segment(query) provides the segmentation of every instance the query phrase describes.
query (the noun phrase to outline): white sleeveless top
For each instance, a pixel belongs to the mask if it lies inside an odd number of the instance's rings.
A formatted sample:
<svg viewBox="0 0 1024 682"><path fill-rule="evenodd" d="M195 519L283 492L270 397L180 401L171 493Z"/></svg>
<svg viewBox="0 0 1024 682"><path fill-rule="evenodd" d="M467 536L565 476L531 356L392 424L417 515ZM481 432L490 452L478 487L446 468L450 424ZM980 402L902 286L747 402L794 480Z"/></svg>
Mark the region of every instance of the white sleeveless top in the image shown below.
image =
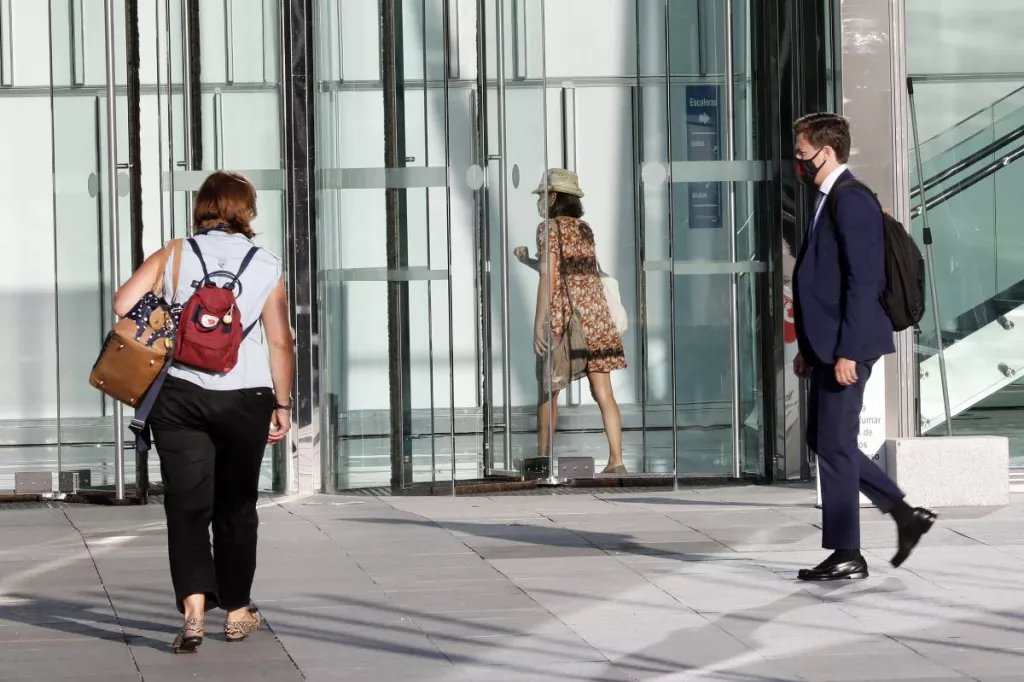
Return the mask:
<svg viewBox="0 0 1024 682"><path fill-rule="evenodd" d="M262 324L258 322L267 299L282 276L281 260L261 247L239 279L240 285L235 291L242 322L245 328L257 321L255 326L241 343L237 365L227 374L213 374L174 364L169 371L170 375L210 390L234 390L248 388L273 388L266 341ZM212 280L219 285L227 283L238 270L246 253L255 245L243 235L211 230L194 238L202 253ZM198 258L186 241L182 246L182 262L175 302L184 305L195 289L193 285L203 278L203 270ZM164 278L164 290L169 293L173 287L174 259L173 254L168 260Z"/></svg>

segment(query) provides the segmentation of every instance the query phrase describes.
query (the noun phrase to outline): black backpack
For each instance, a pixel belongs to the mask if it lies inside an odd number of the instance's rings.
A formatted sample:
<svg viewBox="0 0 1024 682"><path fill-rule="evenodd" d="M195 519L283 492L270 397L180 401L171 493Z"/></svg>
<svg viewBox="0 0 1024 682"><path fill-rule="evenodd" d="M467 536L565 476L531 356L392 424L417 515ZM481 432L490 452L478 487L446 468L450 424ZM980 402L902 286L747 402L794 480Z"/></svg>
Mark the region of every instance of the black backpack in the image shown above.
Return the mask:
<svg viewBox="0 0 1024 682"><path fill-rule="evenodd" d="M837 184L828 195L829 211L835 229L834 198L840 189L859 186L874 197L882 216L885 257L886 287L881 296L881 302L889 317L896 332L901 332L918 324L925 313L925 264L921 251L912 237L900 222L884 211L874 192L858 180L849 180Z"/></svg>

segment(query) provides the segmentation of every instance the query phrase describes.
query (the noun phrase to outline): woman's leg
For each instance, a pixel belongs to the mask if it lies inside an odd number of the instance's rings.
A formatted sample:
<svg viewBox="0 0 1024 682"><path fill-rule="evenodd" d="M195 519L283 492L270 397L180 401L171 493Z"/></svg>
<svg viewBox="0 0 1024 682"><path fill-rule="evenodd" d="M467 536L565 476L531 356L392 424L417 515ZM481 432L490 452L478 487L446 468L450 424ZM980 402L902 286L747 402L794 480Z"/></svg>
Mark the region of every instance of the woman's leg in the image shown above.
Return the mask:
<svg viewBox="0 0 1024 682"><path fill-rule="evenodd" d="M551 435L557 430L558 402L559 391L554 391L552 399L541 403L538 408L538 456L542 457L546 457L550 456Z"/></svg>
<svg viewBox="0 0 1024 682"><path fill-rule="evenodd" d="M608 468L622 466L622 431L620 411L614 396L609 373L590 372L588 376L593 397L598 404L601 412L604 426L609 445L609 451Z"/></svg>
<svg viewBox="0 0 1024 682"><path fill-rule="evenodd" d="M207 434L197 430L166 430L154 426L154 440L161 462L161 471L165 494L164 503L168 534L168 549L172 581L177 607L187 620L193 618L203 619L209 597L210 609L217 605L217 584L209 537L209 529L214 507L214 445Z"/></svg>
<svg viewBox="0 0 1024 682"><path fill-rule="evenodd" d="M229 612L228 620L251 618L248 611L251 601L251 589L256 567L258 520L257 507L260 469L266 447L274 401L272 389L266 388L222 392L218 414L218 430L216 436L216 483L213 519L214 553L221 608Z"/></svg>

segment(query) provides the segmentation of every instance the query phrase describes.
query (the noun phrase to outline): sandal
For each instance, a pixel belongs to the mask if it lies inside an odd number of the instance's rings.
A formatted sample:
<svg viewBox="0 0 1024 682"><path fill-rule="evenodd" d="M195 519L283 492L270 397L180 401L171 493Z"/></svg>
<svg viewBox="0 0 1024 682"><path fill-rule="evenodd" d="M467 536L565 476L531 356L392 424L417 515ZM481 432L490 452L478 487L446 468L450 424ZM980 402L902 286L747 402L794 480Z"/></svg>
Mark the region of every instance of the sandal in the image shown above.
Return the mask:
<svg viewBox="0 0 1024 682"><path fill-rule="evenodd" d="M204 622L202 618L189 618L185 622L181 631L172 644L172 648L175 654L196 652L203 641L204 635Z"/></svg>
<svg viewBox="0 0 1024 682"><path fill-rule="evenodd" d="M224 631L225 637L228 642L238 642L242 641L258 630L262 622L262 618L258 612L250 610L251 618L234 621L225 620Z"/></svg>

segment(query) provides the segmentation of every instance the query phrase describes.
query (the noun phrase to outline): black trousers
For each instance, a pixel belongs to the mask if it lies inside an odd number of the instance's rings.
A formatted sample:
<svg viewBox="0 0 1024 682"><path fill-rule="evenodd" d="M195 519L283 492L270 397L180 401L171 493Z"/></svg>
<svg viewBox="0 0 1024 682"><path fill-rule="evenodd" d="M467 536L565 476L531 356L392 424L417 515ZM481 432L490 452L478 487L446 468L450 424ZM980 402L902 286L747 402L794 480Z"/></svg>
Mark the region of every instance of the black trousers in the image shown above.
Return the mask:
<svg viewBox="0 0 1024 682"><path fill-rule="evenodd" d="M859 493L863 493L882 513L889 513L905 495L896 485L860 448L858 442L864 391L875 361L857 363L857 383L844 387L835 380L835 365L819 364L813 367L809 392L807 441L810 449L816 453L822 498L823 540L824 549L860 549L860 512Z"/></svg>
<svg viewBox="0 0 1024 682"><path fill-rule="evenodd" d="M248 606L256 563L258 520L256 508L260 467L265 452L275 398L271 387L214 392L173 377L168 377L150 417L155 447L159 455L164 486L171 575L178 609L183 612L183 598L195 594L205 594L207 610L216 607L232 610ZM213 532L213 553L210 540L211 523Z"/></svg>

